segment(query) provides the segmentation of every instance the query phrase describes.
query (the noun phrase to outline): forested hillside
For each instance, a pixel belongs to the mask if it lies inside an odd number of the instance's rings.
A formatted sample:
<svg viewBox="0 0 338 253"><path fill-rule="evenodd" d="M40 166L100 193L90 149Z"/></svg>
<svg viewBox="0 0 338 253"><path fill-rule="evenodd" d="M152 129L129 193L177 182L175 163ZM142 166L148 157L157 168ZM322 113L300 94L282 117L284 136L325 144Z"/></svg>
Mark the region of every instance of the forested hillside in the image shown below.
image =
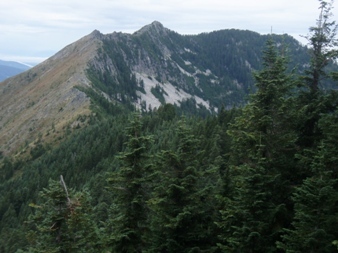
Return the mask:
<svg viewBox="0 0 338 253"><path fill-rule="evenodd" d="M1 156L0 199L0 252L192 252L256 252L336 252L338 248L338 209L337 150L338 126L338 91L327 88L328 80L332 86L338 79L338 74L330 68L337 58L337 25L331 21L331 3L320 0L320 15L316 26L311 27L307 38L310 44L308 64L303 69L290 70L291 55L270 36L262 52L263 63L260 69L252 73L256 91L248 98L248 103L239 108L220 109L217 114L199 114L189 113L171 104L164 104L155 109L143 111L116 103L112 103L97 94L86 90L91 99L92 114L78 119L89 124L85 127L66 128L57 145L48 145L39 141L26 157Z"/></svg>

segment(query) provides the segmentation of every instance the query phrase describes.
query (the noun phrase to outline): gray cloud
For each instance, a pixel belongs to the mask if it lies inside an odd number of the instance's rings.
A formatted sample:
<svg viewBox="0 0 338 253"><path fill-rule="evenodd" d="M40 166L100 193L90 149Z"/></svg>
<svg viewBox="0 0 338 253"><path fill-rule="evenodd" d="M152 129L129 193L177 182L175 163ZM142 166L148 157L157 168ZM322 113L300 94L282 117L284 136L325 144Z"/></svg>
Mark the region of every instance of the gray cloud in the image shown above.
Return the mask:
<svg viewBox="0 0 338 253"><path fill-rule="evenodd" d="M258 1L246 0L237 1L229 0L168 0L164 1L152 0L97 0L93 1L87 0L12 0L0 2L0 59L5 59L11 57L38 57L38 62L43 57L48 57L74 41L97 29L104 33L119 31L131 33L156 20L168 28L182 34L195 34L217 30L233 28L250 30L262 33L269 33L272 27L274 33L287 33L299 38L298 34L306 34L310 26L315 25L319 5L317 0L262 0Z"/></svg>

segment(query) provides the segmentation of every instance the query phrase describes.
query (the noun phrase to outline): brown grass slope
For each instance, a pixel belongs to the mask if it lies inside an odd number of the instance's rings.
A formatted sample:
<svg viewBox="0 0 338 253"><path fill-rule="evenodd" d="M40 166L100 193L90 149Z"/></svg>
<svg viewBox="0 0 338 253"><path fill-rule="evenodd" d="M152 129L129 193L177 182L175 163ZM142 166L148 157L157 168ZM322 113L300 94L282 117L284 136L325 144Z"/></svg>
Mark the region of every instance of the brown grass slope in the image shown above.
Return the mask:
<svg viewBox="0 0 338 253"><path fill-rule="evenodd" d="M82 92L75 88L75 86L88 86L90 83L85 74L88 63L95 58L97 50L101 43L100 36L102 35L97 31L94 32L66 47L52 57L28 71L0 83L0 149L4 154L8 154L16 152L24 152L29 146L33 146L37 141L42 139L50 142L57 141L62 135L65 128L74 126L78 124L79 115L86 115L90 114L90 99Z"/></svg>

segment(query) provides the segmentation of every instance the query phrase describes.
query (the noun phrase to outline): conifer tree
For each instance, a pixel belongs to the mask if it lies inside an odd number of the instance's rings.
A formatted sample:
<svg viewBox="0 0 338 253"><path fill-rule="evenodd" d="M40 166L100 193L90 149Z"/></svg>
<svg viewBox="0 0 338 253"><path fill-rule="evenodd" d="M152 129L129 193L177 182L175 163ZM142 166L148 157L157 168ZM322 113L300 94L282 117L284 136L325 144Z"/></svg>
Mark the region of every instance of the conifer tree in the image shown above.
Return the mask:
<svg viewBox="0 0 338 253"><path fill-rule="evenodd" d="M285 229L286 233L283 237L283 242L279 242L279 247L290 253L295 252L334 252L333 240L338 238L338 234L336 226L338 219L337 215L338 211L337 202L338 204L338 182L337 178L338 174L337 169L338 154L336 146L338 135L338 122L336 116L337 112L323 116L319 122L319 126L323 134L323 138L314 155L310 168L312 175L306 178L300 186L298 186L293 196L293 200L295 204L295 216L290 229Z"/></svg>
<svg viewBox="0 0 338 253"><path fill-rule="evenodd" d="M22 227L19 221L18 220L16 212L12 203L8 206L7 210L4 214L1 219L0 223L0 227L2 228L0 232L0 252L15 252L18 247L25 245L26 241L24 237L25 237L25 235Z"/></svg>
<svg viewBox="0 0 338 253"><path fill-rule="evenodd" d="M215 202L213 198L215 194L211 185L217 183L214 181L209 183L207 175L212 172L207 170L204 171L199 160L201 153L199 146L199 139L193 133L184 120L179 123L176 139L178 144L171 150L162 150L156 157L155 167L153 177L158 180L154 186L152 198L148 202L149 206L152 211L151 228L152 231L150 240L151 242L150 252L213 252L216 246L214 230Z"/></svg>
<svg viewBox="0 0 338 253"><path fill-rule="evenodd" d="M282 241L278 243L278 247L288 252L332 252L334 248L332 241L337 238L336 229L331 225L337 222L336 216L337 210L336 206L337 198L337 172L336 168L337 154L336 150L337 126L336 118L337 94L334 90L328 92L322 89L321 85L331 77L335 77L337 73L330 73L328 66L337 59L338 53L336 48L338 44L337 35L337 26L335 21L331 21L333 2L320 0L320 12L316 27L310 27L310 34L305 37L309 40L311 57L311 62L304 78L307 88L300 93L298 106L300 111L298 143L299 147L296 156L298 160L298 171L303 171L301 179L295 184L296 188L292 198L294 205L294 219L290 228L286 229Z"/></svg>
<svg viewBox="0 0 338 253"><path fill-rule="evenodd" d="M319 6L320 12L319 17L317 21L317 26L309 27L309 34L305 38L309 41L311 58L310 67L305 73L306 74L305 79L309 88L311 93L314 94L320 90L320 86L323 79L329 76L329 74L326 69L327 66L335 60L338 56L338 51L336 48L338 44L338 41L336 36L338 27L335 21L331 21L333 4L333 0L329 1L319 0L320 8Z"/></svg>
<svg viewBox="0 0 338 253"><path fill-rule="evenodd" d="M142 252L146 246L144 240L147 229L146 220L147 222L147 212L146 201L148 195L145 182L148 172L148 168L147 147L152 137L143 135L142 132L140 115L134 113L130 121L126 131L128 140L126 144L125 151L121 152L118 158L120 162L121 166L116 169L109 179L111 185L110 189L114 198L111 213L111 217L109 223L111 227L111 236L110 240L113 248L113 252L129 253L136 252Z"/></svg>
<svg viewBox="0 0 338 253"><path fill-rule="evenodd" d="M321 86L324 82L337 75L338 73L330 72L328 66L334 63L338 56L338 52L337 48L338 44L337 33L338 26L335 21L332 21L332 16L333 0L329 1L319 0L319 6L320 13L317 21L317 25L309 28L309 34L304 37L308 40L310 48L309 50L311 58L309 66L303 77L304 82L303 85L306 88L300 94L298 101L299 101L300 119L300 124L298 127L300 131L298 143L301 147L309 149L316 146L320 142L321 134L320 130L318 127L318 122L322 113L326 113L332 106L322 101L325 99L324 92Z"/></svg>
<svg viewBox="0 0 338 253"><path fill-rule="evenodd" d="M336 227L332 224L338 224L336 204L338 200L337 187L337 180L332 178L332 173L323 171L320 176L318 175L306 178L301 186L297 188L293 196L293 200L295 203L295 215L293 223L293 229L287 229L283 239L285 243L279 244L279 247L289 253L314 252L334 252L334 246L332 243L337 236Z"/></svg>
<svg viewBox="0 0 338 253"><path fill-rule="evenodd" d="M27 223L31 229L27 234L27 238L30 244L29 252L97 252L101 250L99 235L96 225L92 222L92 212L89 201L89 195L85 192L80 192L76 193L72 190L68 191L61 175L61 182L50 180L47 188L40 192L40 204L30 204L36 210Z"/></svg>
<svg viewBox="0 0 338 253"><path fill-rule="evenodd" d="M222 231L220 238L223 242L219 247L228 252L276 252L275 241L280 237L281 229L287 222L288 190L287 178L293 165L293 155L295 136L292 130L292 122L293 122L290 92L293 86L292 78L287 72L286 58L278 53L272 40L268 40L263 59L263 69L255 74L257 92L252 96L248 105L244 107L243 112L235 121L228 132L233 139L229 164L230 192L223 199L224 206L222 212L222 219L218 224Z"/></svg>

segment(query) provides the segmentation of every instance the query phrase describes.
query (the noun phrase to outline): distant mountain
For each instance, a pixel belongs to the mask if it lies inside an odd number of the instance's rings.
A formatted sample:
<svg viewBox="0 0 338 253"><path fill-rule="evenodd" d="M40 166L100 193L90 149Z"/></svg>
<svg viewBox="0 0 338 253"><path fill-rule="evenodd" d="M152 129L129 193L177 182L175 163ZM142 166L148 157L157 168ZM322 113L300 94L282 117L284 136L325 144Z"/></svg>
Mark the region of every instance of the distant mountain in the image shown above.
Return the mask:
<svg viewBox="0 0 338 253"><path fill-rule="evenodd" d="M185 110L202 110L216 113L220 107L230 107L244 103L248 94L254 90L252 72L261 68L261 56L267 39L272 36L282 51L292 56L290 67L297 66L301 70L309 60L307 49L289 35L262 35L251 31L227 30L184 36L166 28L160 23L155 21L132 34L114 32L105 36L96 30L63 49L49 59L25 72L0 83L0 145L5 153L11 152L27 145L42 137L47 141L57 141L59 136L68 128L81 125L83 116L96 115L92 109L111 103L135 106L141 110L152 110L165 103L175 104Z"/></svg>
<svg viewBox="0 0 338 253"><path fill-rule="evenodd" d="M14 76L27 70L31 67L30 66L20 63L12 61L6 61L0 60L0 82L10 77Z"/></svg>

